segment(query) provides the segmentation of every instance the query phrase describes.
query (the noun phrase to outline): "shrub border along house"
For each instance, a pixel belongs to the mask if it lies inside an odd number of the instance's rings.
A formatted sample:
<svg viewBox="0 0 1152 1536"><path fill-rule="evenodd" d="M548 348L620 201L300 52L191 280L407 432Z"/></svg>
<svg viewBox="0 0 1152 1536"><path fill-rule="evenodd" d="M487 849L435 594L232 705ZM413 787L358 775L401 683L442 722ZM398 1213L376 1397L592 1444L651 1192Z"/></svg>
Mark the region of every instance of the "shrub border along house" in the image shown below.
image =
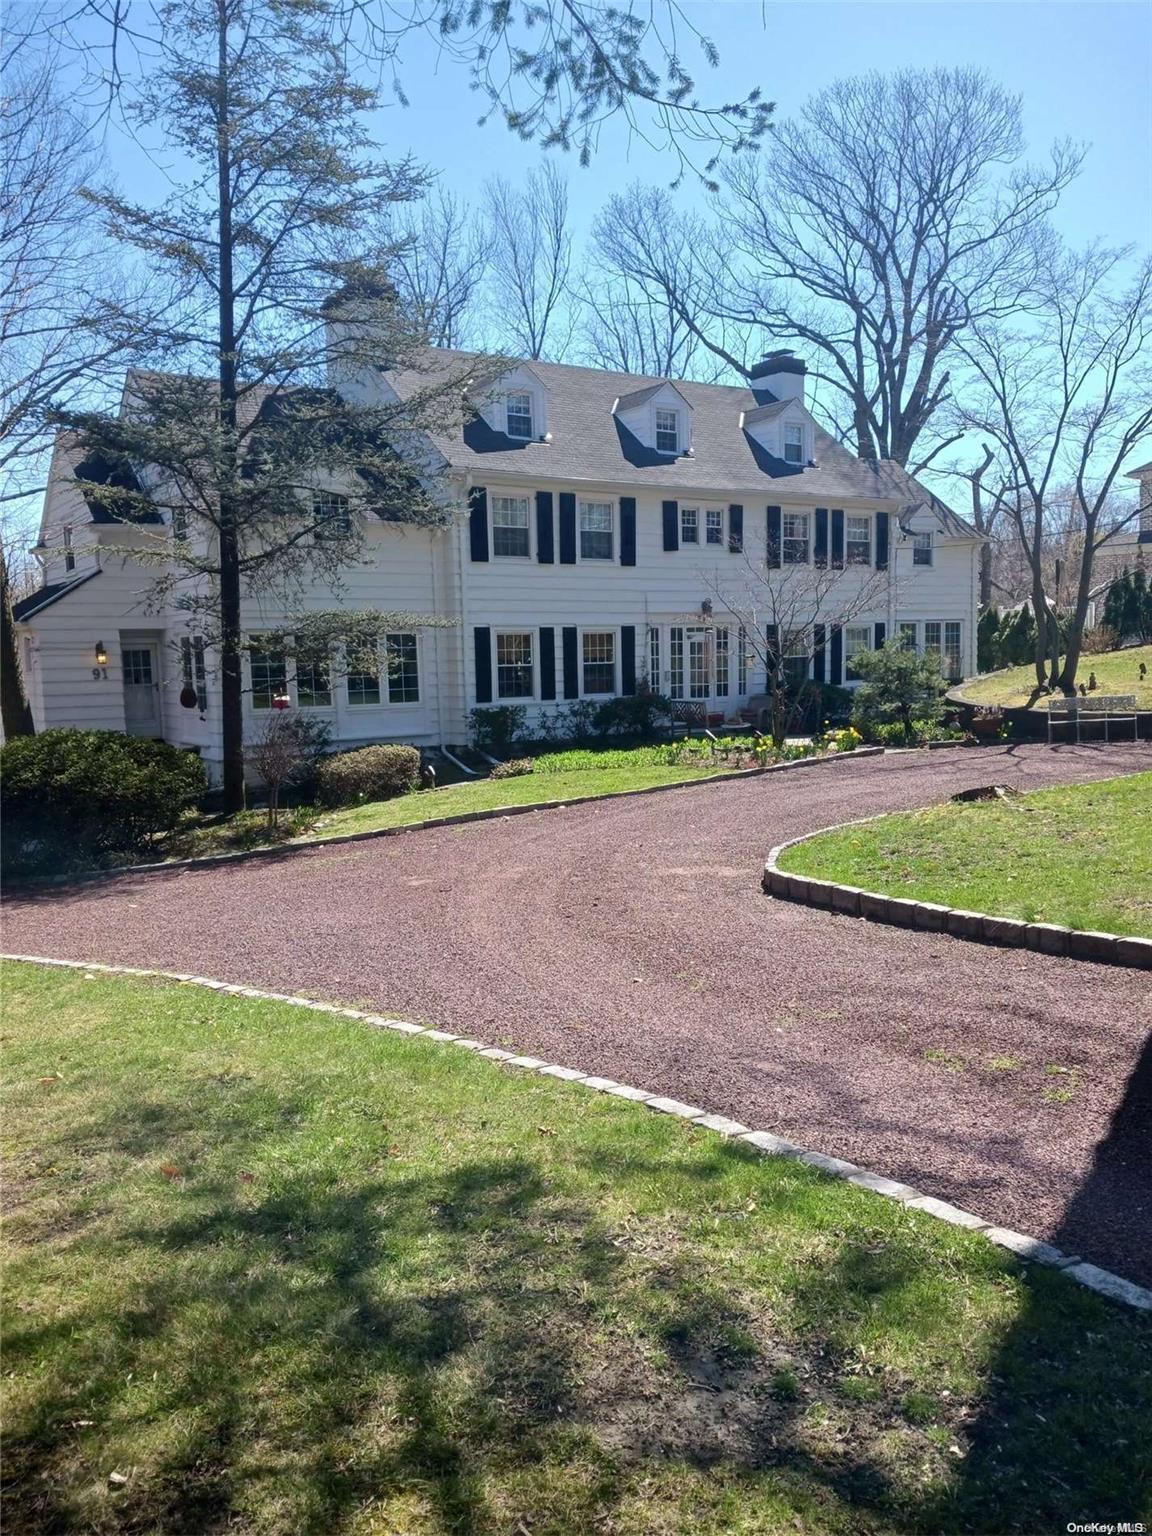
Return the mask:
<svg viewBox="0 0 1152 1536"><path fill-rule="evenodd" d="M803 1148L770 1132L751 1129L735 1119L607 1078L583 1072L447 1031L300 996L277 993L191 974L45 957L0 953L0 960L105 974L168 980L233 995L288 1004L363 1022L374 1028L392 1030L432 1042L467 1049L500 1065L537 1073L627 1100L654 1111L678 1117L701 1129L744 1142L764 1155L792 1158L827 1175L979 1235L1024 1259L1061 1271L1085 1287L1136 1310L1152 1312L1152 1291L1043 1241L987 1221L973 1213L850 1162Z"/></svg>
<svg viewBox="0 0 1152 1536"><path fill-rule="evenodd" d="M1152 970L1152 939L1070 928L1059 924L1035 923L908 898L895 897L780 869L777 862L787 849L835 832L885 819L891 812L827 827L789 840L771 849L765 862L761 884L764 892L774 897L890 925L947 934L960 939L1031 950L1052 956Z"/></svg>

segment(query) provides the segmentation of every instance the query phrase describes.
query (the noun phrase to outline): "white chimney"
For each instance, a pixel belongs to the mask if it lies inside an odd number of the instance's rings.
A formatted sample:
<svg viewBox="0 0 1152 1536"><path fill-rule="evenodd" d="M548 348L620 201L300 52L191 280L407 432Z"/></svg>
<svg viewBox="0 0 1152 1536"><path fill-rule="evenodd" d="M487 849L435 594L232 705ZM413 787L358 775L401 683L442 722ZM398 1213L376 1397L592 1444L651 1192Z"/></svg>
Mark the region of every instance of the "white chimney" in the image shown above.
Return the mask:
<svg viewBox="0 0 1152 1536"><path fill-rule="evenodd" d="M780 350L767 355L750 370L749 376L753 392L760 403L766 403L769 395L777 401L794 400L804 403L804 383L807 365L789 350Z"/></svg>

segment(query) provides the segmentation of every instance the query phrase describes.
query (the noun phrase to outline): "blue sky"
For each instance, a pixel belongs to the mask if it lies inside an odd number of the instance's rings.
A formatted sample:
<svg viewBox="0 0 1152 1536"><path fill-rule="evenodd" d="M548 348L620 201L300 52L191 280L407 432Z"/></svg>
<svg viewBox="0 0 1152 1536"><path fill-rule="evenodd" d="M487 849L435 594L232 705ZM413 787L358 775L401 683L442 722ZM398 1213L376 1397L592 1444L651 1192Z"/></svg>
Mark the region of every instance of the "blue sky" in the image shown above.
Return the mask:
<svg viewBox="0 0 1152 1536"><path fill-rule="evenodd" d="M703 97L738 98L756 83L777 105L777 117L789 116L812 93L841 76L871 69L967 64L981 66L1007 88L1022 95L1029 151L1039 155L1054 139L1067 136L1092 144L1085 170L1064 198L1057 219L1068 239L1148 244L1152 226L1152 7L1143 0L1126 3L995 3L991 0L897 0L883 5L867 0L764 0L709 0L684 6L692 21L718 45L722 62L714 72L700 62L696 75ZM410 106L385 106L375 117L381 148L391 158L409 151L455 192L473 196L486 177L501 173L515 182L542 159L542 150L520 142L496 119L479 128L484 99L469 89L466 68L440 54L433 39L422 37L407 44L401 75ZM578 232L586 231L607 197L637 177L666 185L676 172L670 158L632 141L622 121L605 128L591 169L581 170L574 155L551 152L569 171L571 205ZM106 158L121 186L143 200L165 195L164 177L131 143L110 132ZM684 200L708 198L699 186L685 186Z"/></svg>

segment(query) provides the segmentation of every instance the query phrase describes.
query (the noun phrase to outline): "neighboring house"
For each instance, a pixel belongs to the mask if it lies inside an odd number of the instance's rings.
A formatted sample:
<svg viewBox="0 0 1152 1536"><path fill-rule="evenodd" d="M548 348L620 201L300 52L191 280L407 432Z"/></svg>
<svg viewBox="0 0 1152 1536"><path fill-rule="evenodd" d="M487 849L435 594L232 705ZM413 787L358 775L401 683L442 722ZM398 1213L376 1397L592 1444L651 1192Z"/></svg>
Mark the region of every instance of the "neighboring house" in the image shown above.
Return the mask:
<svg viewBox="0 0 1152 1536"><path fill-rule="evenodd" d="M844 683L845 657L894 633L942 653L950 677L974 672L979 535L895 465L860 462L817 426L804 401L804 365L782 352L758 365L749 388L657 380L542 362L521 363L482 398L466 403L459 428L410 446L411 457L438 460L459 515L449 528L429 529L377 521L365 529L366 563L347 570L340 602L438 616L453 624L390 637L378 672L345 677L254 651L246 662L246 724L254 732L278 695L330 722L333 743L345 747L386 739L433 745L466 742L470 709L491 704L523 704L534 714L570 700L632 694L645 678L660 692L734 718L746 697L765 689L763 670L719 611L708 617L710 583L747 581L751 572L824 561L884 572L874 610L859 615L843 635L831 632L809 669L827 683ZM16 605L27 683L37 725L99 726L159 737L198 750L212 769L220 757L219 702L213 655L187 627L187 615L152 600L156 565L174 531L166 526L124 526L107 507L88 506L75 484L76 449L63 439L56 450L39 543L45 586ZM441 370L466 368L467 355L428 349L423 370L340 381L350 399L377 390L403 398ZM250 636L285 621L251 600L243 616ZM331 608L332 594L316 589L310 601ZM90 460L84 478L102 478Z"/></svg>

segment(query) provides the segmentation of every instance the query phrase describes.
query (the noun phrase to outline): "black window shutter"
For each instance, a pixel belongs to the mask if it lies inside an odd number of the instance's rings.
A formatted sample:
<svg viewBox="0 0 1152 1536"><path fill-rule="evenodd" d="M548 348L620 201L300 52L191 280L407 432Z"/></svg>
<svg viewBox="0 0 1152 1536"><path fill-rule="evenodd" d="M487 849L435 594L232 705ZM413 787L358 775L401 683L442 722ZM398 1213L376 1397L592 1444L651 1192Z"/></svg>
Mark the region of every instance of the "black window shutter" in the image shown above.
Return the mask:
<svg viewBox="0 0 1152 1536"><path fill-rule="evenodd" d="M547 491L537 491L536 496L537 547L537 563L554 563L553 498L552 493Z"/></svg>
<svg viewBox="0 0 1152 1536"><path fill-rule="evenodd" d="M831 512L831 554L833 567L839 569L844 567L844 510L836 509Z"/></svg>
<svg viewBox="0 0 1152 1536"><path fill-rule="evenodd" d="M491 631L489 627L475 627L474 632L475 662L475 695L477 704L487 704L492 702L492 666Z"/></svg>
<svg viewBox="0 0 1152 1536"><path fill-rule="evenodd" d="M841 626L837 625L831 628L831 658L828 682L836 687L843 684L843 634Z"/></svg>
<svg viewBox="0 0 1152 1536"><path fill-rule="evenodd" d="M470 493L470 549L472 562L487 562L489 557L487 492L485 487L473 487Z"/></svg>
<svg viewBox="0 0 1152 1536"><path fill-rule="evenodd" d="M677 501L664 501L662 505L663 527L663 547L665 551L676 551L679 546L679 510Z"/></svg>
<svg viewBox="0 0 1152 1536"><path fill-rule="evenodd" d="M779 568L781 564L781 508L777 506L767 506L767 563L770 568Z"/></svg>
<svg viewBox="0 0 1152 1536"><path fill-rule="evenodd" d="M621 627L621 691L623 695L630 696L636 694L636 627L631 625Z"/></svg>
<svg viewBox="0 0 1152 1536"><path fill-rule="evenodd" d="M563 687L565 699L575 699L579 697L578 642L578 632L575 626L564 626L562 633L563 669Z"/></svg>
<svg viewBox="0 0 1152 1536"><path fill-rule="evenodd" d="M813 628L813 680L822 684L826 682L826 626L822 624L815 624Z"/></svg>
<svg viewBox="0 0 1152 1536"><path fill-rule="evenodd" d="M636 566L636 498L622 497L620 501L620 564L626 566Z"/></svg>
<svg viewBox="0 0 1152 1536"><path fill-rule="evenodd" d="M743 551L743 506L739 504L729 504L729 551L733 553L739 553Z"/></svg>
<svg viewBox="0 0 1152 1536"><path fill-rule="evenodd" d="M814 516L815 520L814 529L814 565L819 568L826 568L828 561L828 509L816 507Z"/></svg>
<svg viewBox="0 0 1152 1536"><path fill-rule="evenodd" d="M874 625L874 648L878 649L882 648L885 642L886 630L886 624L882 621L877 621Z"/></svg>
<svg viewBox="0 0 1152 1536"><path fill-rule="evenodd" d="M555 631L551 626L541 627L539 634L539 653L540 695L543 700L554 700L556 696Z"/></svg>
<svg viewBox="0 0 1152 1536"><path fill-rule="evenodd" d="M576 563L576 498L574 494L561 492L559 496L559 563L570 564Z"/></svg>
<svg viewBox="0 0 1152 1536"><path fill-rule="evenodd" d="M889 513L879 512L876 515L876 569L883 570L888 569L889 559Z"/></svg>

